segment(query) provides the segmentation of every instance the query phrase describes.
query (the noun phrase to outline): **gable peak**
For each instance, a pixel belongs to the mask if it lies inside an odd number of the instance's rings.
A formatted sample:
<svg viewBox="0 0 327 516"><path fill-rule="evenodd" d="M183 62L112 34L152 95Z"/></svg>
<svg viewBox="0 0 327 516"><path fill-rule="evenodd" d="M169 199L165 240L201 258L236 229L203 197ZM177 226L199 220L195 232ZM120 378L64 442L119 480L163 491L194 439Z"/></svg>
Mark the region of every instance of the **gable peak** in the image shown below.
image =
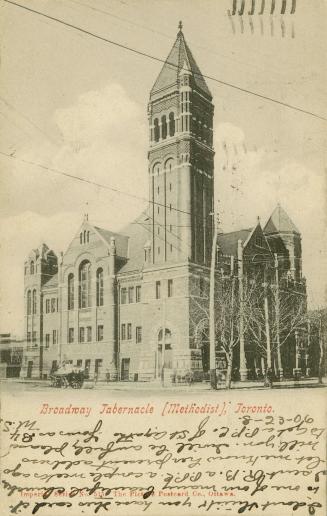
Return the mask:
<svg viewBox="0 0 327 516"><path fill-rule="evenodd" d="M265 226L264 231L266 234L279 233L295 233L300 234L300 232L292 220L282 206L278 203Z"/></svg>

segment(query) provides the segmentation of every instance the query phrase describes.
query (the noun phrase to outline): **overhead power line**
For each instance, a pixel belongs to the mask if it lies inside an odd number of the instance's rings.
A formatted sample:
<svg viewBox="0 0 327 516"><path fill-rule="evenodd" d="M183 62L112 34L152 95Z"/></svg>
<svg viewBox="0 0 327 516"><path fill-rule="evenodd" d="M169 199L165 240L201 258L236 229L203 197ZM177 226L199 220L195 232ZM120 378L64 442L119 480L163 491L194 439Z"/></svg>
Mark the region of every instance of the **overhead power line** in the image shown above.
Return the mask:
<svg viewBox="0 0 327 516"><path fill-rule="evenodd" d="M35 166L45 171L53 173L88 184L114 192L123 195L152 204L170 209L170 205L165 204L134 194L100 183L78 176L76 176L67 172L49 167L43 164L17 157L14 151L12 154L8 154L0 150L0 154L7 157L11 159L15 159L23 163L30 165ZM192 213L171 206L171 210L174 211L189 215Z"/></svg>
<svg viewBox="0 0 327 516"><path fill-rule="evenodd" d="M158 62L165 63L175 68L179 67L175 64L163 59L141 51L118 42L111 40L63 20L44 13L42 12L9 0L1 0L4 2L51 20L87 35L107 43L141 56ZM327 120L324 116L312 112L288 103L279 100L242 87L232 83L215 78L215 77L199 73L193 72L193 75L197 75L220 84L231 88L279 105L311 116L323 120Z"/></svg>

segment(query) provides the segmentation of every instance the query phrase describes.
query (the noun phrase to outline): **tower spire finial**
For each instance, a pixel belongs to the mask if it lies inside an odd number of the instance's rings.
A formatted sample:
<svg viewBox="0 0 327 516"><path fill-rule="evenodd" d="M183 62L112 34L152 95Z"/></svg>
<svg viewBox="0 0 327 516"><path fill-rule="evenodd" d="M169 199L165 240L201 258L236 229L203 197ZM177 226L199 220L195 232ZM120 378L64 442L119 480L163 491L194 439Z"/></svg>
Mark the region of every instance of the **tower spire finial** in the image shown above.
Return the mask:
<svg viewBox="0 0 327 516"><path fill-rule="evenodd" d="M178 26L179 31L181 32L183 27L182 21L180 19Z"/></svg>

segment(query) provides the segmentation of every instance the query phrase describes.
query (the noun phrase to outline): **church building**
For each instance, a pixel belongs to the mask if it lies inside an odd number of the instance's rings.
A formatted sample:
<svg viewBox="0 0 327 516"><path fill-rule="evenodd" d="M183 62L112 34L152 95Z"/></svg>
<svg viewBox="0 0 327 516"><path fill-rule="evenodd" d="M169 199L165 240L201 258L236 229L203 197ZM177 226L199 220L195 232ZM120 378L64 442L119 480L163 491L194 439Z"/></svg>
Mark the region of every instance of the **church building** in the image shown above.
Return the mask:
<svg viewBox="0 0 327 516"><path fill-rule="evenodd" d="M65 252L59 257L44 244L31 252L25 263L25 338L27 342L21 372L22 377L47 377L61 362L66 361L100 379L140 381L159 379L163 369L180 377L191 371L195 378L202 378L208 370L208 343L197 329L202 324L192 316L192 297L201 295L204 281L208 281L213 237L214 187L213 106L211 93L187 44L180 25L176 40L151 90L148 107L149 133L150 137L148 155L149 203L144 213L119 233L95 226L86 216ZM218 263L230 263L232 255L237 263L240 243L243 253L268 253L272 259L275 252L287 257L287 269L294 280L303 282L301 270L301 235L282 207L277 207L263 230L259 222L255 228L219 235ZM240 363L248 364L245 354Z"/></svg>

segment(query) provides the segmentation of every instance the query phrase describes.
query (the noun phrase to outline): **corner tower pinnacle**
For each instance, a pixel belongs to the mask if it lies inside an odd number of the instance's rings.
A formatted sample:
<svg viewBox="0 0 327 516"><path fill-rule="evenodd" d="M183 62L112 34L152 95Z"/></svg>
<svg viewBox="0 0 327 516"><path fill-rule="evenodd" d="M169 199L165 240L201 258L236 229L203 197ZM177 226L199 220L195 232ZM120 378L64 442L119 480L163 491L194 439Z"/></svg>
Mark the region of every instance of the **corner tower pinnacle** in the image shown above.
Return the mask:
<svg viewBox="0 0 327 516"><path fill-rule="evenodd" d="M213 144L213 107L211 93L185 40L180 21L176 40L151 90L148 108L148 114L150 130L149 161L150 185L150 211L152 226L152 264L175 261L188 261L205 265L209 265L212 240L212 219L211 215L213 204L213 161L214 157Z"/></svg>

